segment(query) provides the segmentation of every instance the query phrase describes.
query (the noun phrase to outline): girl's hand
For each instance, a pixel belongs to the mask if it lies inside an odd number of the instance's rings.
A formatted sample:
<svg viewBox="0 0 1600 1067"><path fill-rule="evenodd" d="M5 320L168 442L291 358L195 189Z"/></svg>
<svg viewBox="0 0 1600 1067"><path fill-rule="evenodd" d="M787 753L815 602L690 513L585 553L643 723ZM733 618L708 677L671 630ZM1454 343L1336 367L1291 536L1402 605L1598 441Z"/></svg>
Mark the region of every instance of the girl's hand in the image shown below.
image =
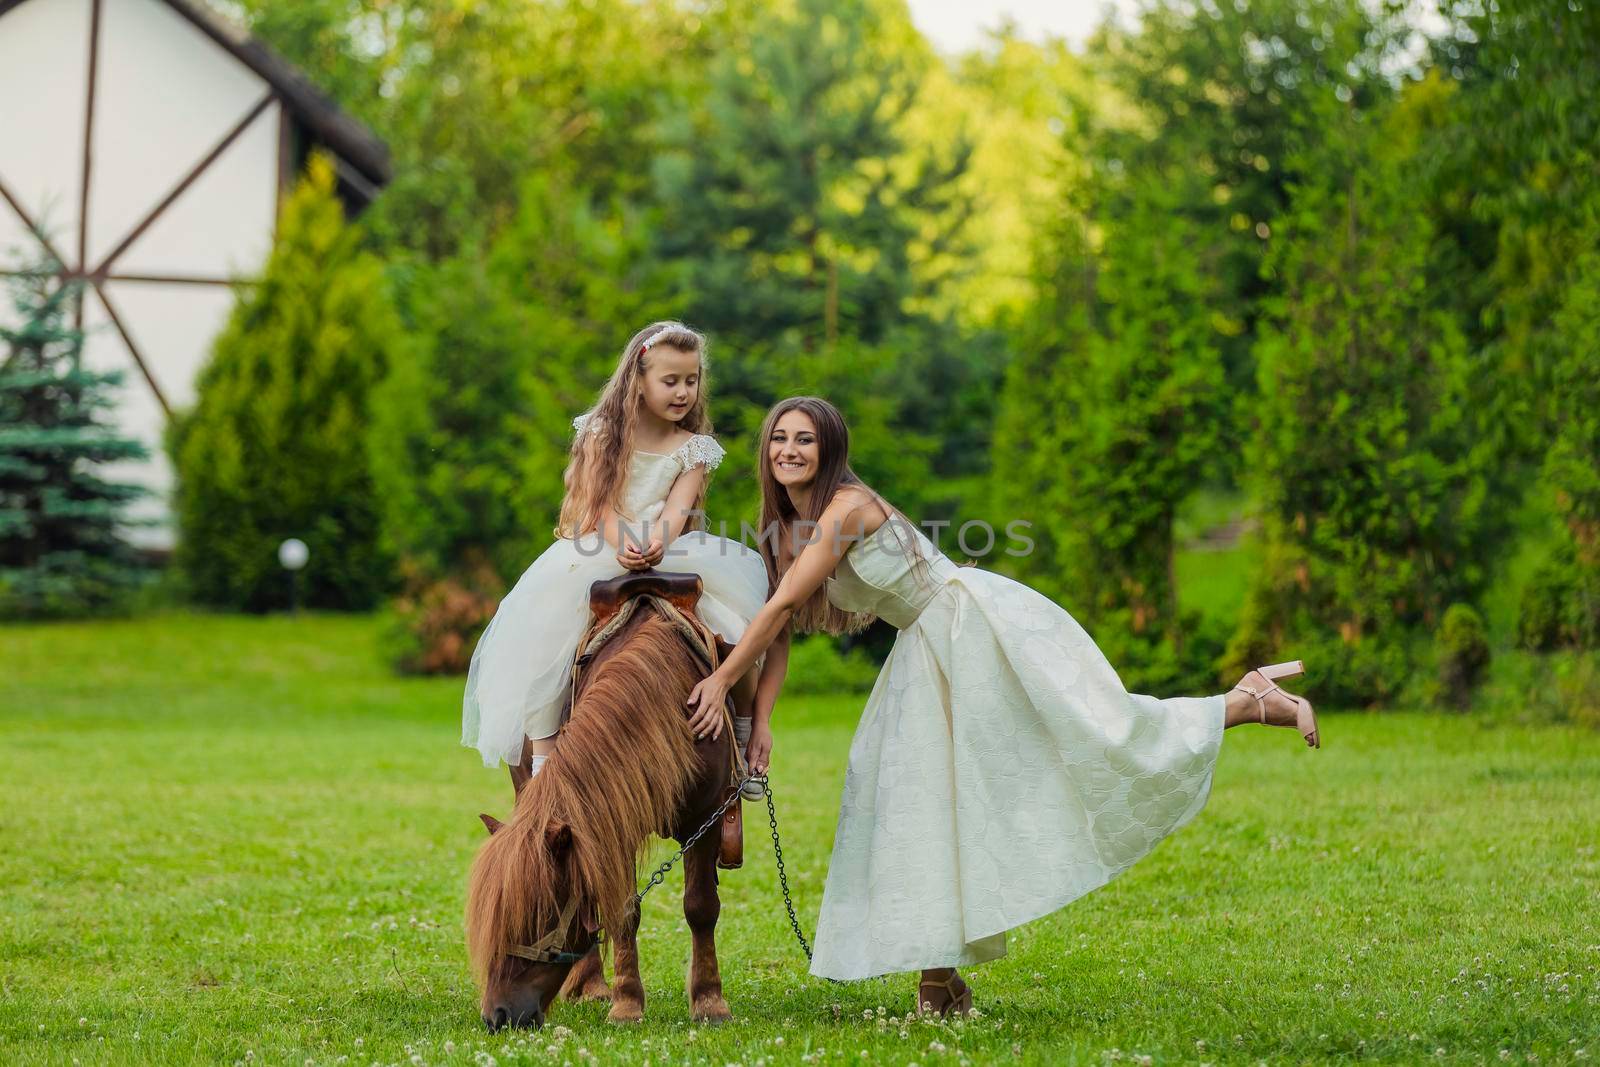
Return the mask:
<svg viewBox="0 0 1600 1067"><path fill-rule="evenodd" d="M752 731L745 755L749 771L754 774L765 774L768 770L773 742L773 735L768 720L759 720L752 724Z"/></svg>
<svg viewBox="0 0 1600 1067"><path fill-rule="evenodd" d="M688 724L695 737L699 739L708 737L713 740L719 737L723 725L724 709L729 687L722 679L719 672L715 671L695 685L685 702L686 706L692 708Z"/></svg>
<svg viewBox="0 0 1600 1067"><path fill-rule="evenodd" d="M642 571L652 568L664 558L664 548L659 538L653 538L646 547L641 548L630 541L626 543L616 558L625 569L632 571Z"/></svg>

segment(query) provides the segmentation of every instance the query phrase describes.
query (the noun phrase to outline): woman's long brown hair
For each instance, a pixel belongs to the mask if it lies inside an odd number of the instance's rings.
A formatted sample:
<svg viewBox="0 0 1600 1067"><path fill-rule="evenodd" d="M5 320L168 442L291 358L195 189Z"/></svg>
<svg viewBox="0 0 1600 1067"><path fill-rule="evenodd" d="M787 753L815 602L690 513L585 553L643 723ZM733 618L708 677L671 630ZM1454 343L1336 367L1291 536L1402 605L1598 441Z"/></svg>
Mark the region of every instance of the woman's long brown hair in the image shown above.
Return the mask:
<svg viewBox="0 0 1600 1067"><path fill-rule="evenodd" d="M841 487L856 487L866 492L883 507L891 523L910 521L860 478L849 465L849 431L840 410L822 398L801 395L777 402L766 415L757 442L757 466L762 497L759 547L768 571L770 587L774 588L800 551L795 525L802 521L816 524ZM817 434L818 468L804 515L796 509L786 489L774 478L767 450L778 419L792 411L800 411L810 418ZM875 620L872 614L844 611L828 602L825 589L819 588L795 613L792 624L797 633L823 631L835 635L860 632ZM920 560L921 550L898 526L893 530L903 549ZM829 536L829 532L818 530L818 536Z"/></svg>
<svg viewBox="0 0 1600 1067"><path fill-rule="evenodd" d="M634 449L634 428L644 400L640 380L647 367L648 358L642 347L643 341L663 328L667 331L654 347L669 347L701 356L698 396L678 425L691 433L711 435L713 430L707 407L706 340L702 334L673 319L654 322L635 333L624 347L615 371L572 442L569 463L564 474L565 492L554 536L573 538L597 527L603 510L620 502ZM697 512L704 510L704 485L693 506ZM697 516L686 529L699 528L700 522Z"/></svg>

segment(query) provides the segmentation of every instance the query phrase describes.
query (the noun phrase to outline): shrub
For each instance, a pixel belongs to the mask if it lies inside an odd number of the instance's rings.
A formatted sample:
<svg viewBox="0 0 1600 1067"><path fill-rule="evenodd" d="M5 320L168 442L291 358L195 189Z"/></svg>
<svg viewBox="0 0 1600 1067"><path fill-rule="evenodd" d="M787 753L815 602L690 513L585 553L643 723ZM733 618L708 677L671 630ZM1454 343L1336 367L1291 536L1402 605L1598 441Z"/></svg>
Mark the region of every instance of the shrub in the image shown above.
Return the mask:
<svg viewBox="0 0 1600 1067"><path fill-rule="evenodd" d="M803 695L862 693L869 692L877 679L878 667L861 647L841 650L835 640L821 633L795 637L792 643L784 691L788 694Z"/></svg>
<svg viewBox="0 0 1600 1067"><path fill-rule="evenodd" d="M304 604L331 609L368 609L392 582L390 561L378 542L379 511L366 451L369 393L403 341L379 262L358 249L358 231L346 224L335 192L333 167L325 158L314 157L306 177L284 205L276 246L260 280L244 290L199 379L196 407L175 422L168 444L177 473L176 511L181 537L175 557L193 597L205 603L254 612L286 607L290 593L275 557L284 538L299 537L311 550L301 581Z"/></svg>
<svg viewBox="0 0 1600 1067"><path fill-rule="evenodd" d="M407 674L461 674L467 670L475 644L494 615L503 587L493 567L481 555L461 567L452 577L431 577L428 571L408 566L404 591L393 603L382 637L386 657L397 671Z"/></svg>
<svg viewBox="0 0 1600 1067"><path fill-rule="evenodd" d="M1483 619L1470 605L1456 603L1445 612L1437 640L1438 676L1443 698L1450 706L1464 710L1470 703L1472 692L1482 678L1490 660L1490 648Z"/></svg>

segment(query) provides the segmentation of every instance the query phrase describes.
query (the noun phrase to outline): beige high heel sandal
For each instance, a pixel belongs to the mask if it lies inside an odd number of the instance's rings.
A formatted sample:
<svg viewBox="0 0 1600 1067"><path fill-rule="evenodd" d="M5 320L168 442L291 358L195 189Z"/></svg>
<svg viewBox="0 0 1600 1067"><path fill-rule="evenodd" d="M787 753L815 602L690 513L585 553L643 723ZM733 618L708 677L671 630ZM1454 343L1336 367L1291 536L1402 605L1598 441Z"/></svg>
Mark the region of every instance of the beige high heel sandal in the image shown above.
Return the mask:
<svg viewBox="0 0 1600 1067"><path fill-rule="evenodd" d="M1245 692L1257 701L1261 724L1268 724L1265 697L1275 691L1281 692L1296 703L1297 707L1296 727L1302 735L1309 747L1320 748L1320 737L1314 709L1310 701L1284 690L1276 683L1276 679L1296 677L1304 672L1303 661L1296 660L1255 668L1255 672L1273 684L1259 692L1255 687L1240 683L1233 688Z"/></svg>

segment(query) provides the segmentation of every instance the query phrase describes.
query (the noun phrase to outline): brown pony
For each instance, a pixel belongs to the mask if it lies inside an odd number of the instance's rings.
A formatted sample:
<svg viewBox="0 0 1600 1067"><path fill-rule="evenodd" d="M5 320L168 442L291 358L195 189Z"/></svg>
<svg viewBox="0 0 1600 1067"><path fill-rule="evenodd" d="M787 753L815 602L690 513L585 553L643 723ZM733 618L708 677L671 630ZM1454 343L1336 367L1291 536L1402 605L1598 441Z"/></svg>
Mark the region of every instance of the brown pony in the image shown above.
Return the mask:
<svg viewBox="0 0 1600 1067"><path fill-rule="evenodd" d="M610 1020L641 1021L645 1003L635 944L639 918L634 902L637 861L651 833L683 840L715 813L731 787L731 730L697 742L688 728L684 702L703 672L679 632L643 606L589 663L571 716L542 771L519 788L513 814L505 824L483 817L491 832L471 868L466 916L467 942L475 976L482 990L481 1016L491 1031L506 1025L541 1027L557 993L603 995L604 977L590 948L600 925L612 935L615 974ZM731 1017L721 989L713 932L720 912L716 872L719 835L706 834L684 857L684 910L693 945L687 990L694 1019L721 1022ZM513 953L519 947L543 943L561 951L563 962L534 962ZM586 957L575 974L571 959Z"/></svg>

